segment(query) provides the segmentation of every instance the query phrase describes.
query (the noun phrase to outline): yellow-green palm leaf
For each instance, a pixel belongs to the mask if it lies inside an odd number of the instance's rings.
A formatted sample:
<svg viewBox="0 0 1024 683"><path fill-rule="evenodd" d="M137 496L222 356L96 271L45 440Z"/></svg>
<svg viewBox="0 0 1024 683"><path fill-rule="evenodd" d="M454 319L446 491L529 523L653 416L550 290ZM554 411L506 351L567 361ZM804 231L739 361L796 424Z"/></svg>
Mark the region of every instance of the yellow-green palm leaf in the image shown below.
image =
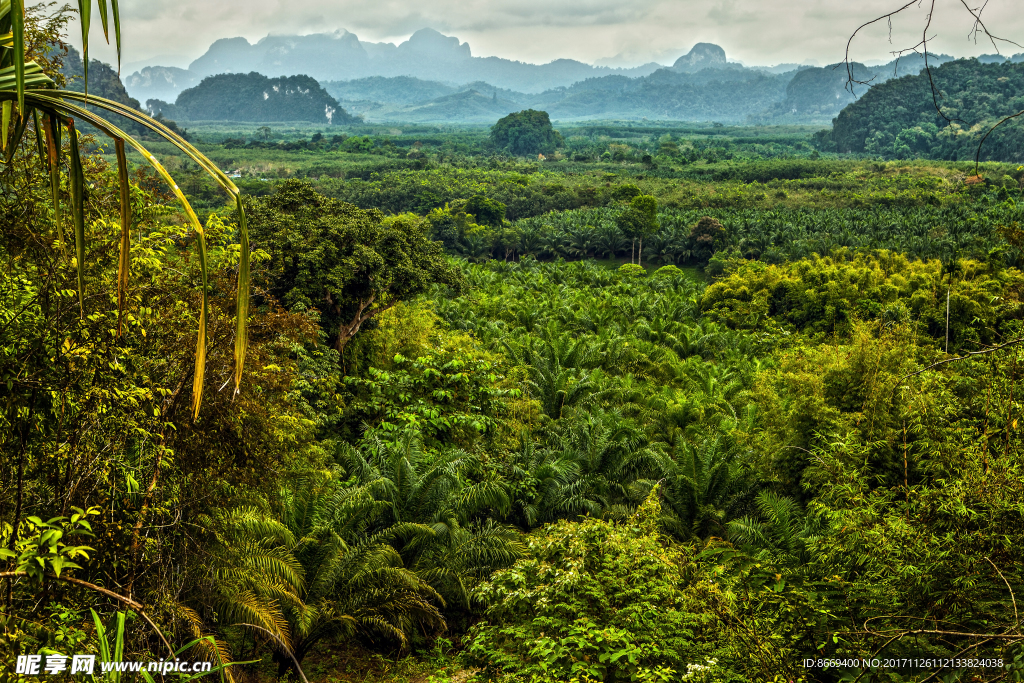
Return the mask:
<svg viewBox="0 0 1024 683"><path fill-rule="evenodd" d="M37 63L26 60L24 35L25 23L24 0L0 0L0 101L2 108L2 137L9 160L31 121L34 125L38 150L49 168L52 199L57 230L62 233L61 208L59 204L61 128L67 131L71 148L68 163L80 311L84 315L84 261L85 248L84 175L79 152L75 120L86 121L114 139L118 162L118 176L121 189L121 240L117 284L119 335L129 274L130 211L125 143L137 150L170 186L199 237L199 256L203 287L196 354L193 390L193 418L198 416L202 395L207 346L208 282L205 231L185 196L168 173L152 154L113 123L85 108L86 104L124 117L151 130L176 146L208 173L236 200L241 245L236 306L235 365L235 393L239 392L247 345L246 321L249 308L249 247L246 221L239 190L224 173L189 143L159 122L144 114L107 99L88 95L88 42L91 20L92 0L77 0L82 29L86 93L60 91ZM111 20L120 61L120 20L117 0L96 0L103 31L109 43Z"/></svg>

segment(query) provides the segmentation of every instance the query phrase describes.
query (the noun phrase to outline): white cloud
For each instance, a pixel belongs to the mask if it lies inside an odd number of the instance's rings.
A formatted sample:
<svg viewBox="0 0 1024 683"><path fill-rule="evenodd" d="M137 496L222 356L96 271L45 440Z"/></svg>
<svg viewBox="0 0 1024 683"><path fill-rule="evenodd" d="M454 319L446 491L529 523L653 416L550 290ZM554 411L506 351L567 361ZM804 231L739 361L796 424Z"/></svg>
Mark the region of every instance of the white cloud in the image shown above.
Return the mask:
<svg viewBox="0 0 1024 683"><path fill-rule="evenodd" d="M363 40L399 42L419 28L431 27L470 43L474 55L493 55L533 62L545 62L558 58L624 63L669 62L699 41L722 44L730 58L749 64L767 64L814 59L826 64L841 58L848 36L858 25L898 6L896 0L806 0L800 3L777 0L508 0L292 0L178 0L174 3L151 0L120 0L125 63L134 65L176 55L179 63L199 57L218 38L243 36L253 42L270 33L283 34L351 30ZM939 0L933 28L933 50L959 55L993 52L991 45L966 39L972 23L958 0ZM854 59L886 59L889 51L918 42L926 11L915 6L895 22L891 46L885 23L876 24L854 43ZM991 25L1024 45L1024 13L1015 12L1012 0L993 0L985 12ZM114 50L103 45L98 29L91 38L94 56L113 62ZM1004 52L1011 54L1024 50L1010 45Z"/></svg>

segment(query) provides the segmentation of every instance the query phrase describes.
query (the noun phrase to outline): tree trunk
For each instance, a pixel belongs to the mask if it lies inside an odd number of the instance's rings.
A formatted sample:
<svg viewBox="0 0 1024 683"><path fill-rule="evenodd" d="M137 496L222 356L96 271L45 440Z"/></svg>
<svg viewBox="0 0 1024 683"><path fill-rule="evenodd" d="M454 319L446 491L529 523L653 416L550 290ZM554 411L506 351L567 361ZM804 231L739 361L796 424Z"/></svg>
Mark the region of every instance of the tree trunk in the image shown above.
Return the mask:
<svg viewBox="0 0 1024 683"><path fill-rule="evenodd" d="M370 308L375 300L377 294L371 294L369 298L365 301L361 301L358 309L355 315L349 323L340 323L338 329L338 336L335 347L342 354L346 343L360 330L362 324L374 315L390 307L392 304L376 308ZM368 308L370 312L366 312Z"/></svg>
<svg viewBox="0 0 1024 683"><path fill-rule="evenodd" d="M134 585L137 576L136 572L139 565L139 552L141 548L141 531L154 496L159 479L159 470L165 450L165 427L161 432L161 436L153 466L153 473L145 494L136 522L133 528L130 555L132 559L132 565L127 588L128 598L133 596ZM187 382L187 375L185 375L172 394L162 405L160 415L162 420L167 418L175 408L177 400Z"/></svg>
<svg viewBox="0 0 1024 683"><path fill-rule="evenodd" d="M948 353L949 329L950 305L950 300L951 278L947 290L946 322L945 345L945 353L949 354Z"/></svg>
<svg viewBox="0 0 1024 683"><path fill-rule="evenodd" d="M638 260L637 259L638 265L642 265L642 236L639 241L639 245Z"/></svg>
<svg viewBox="0 0 1024 683"><path fill-rule="evenodd" d="M632 240L631 253L631 264L635 263L634 262L635 254L635 245L636 241L634 237Z"/></svg>

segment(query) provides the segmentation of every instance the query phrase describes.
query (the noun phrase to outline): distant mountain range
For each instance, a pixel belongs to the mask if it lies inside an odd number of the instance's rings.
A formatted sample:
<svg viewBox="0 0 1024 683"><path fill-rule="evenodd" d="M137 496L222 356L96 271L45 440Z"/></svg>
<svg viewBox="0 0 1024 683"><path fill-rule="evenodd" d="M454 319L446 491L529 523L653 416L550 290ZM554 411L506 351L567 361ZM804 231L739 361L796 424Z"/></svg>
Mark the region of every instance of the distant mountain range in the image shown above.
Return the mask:
<svg viewBox="0 0 1024 683"><path fill-rule="evenodd" d="M492 57L473 57L468 44L425 28L401 44L365 43L346 31L305 36L269 36L252 45L242 38L220 39L187 69L151 66L129 75L124 84L129 94L147 103L148 108L185 121L203 120L217 112L226 120L251 120L270 107L243 107L231 115L225 107L203 104L209 98L217 99L211 86L197 87L224 73L238 73L272 79L300 75L315 79L324 92L316 113L307 102L303 113L291 112L287 101L278 102L272 120L305 120L339 104L336 122L345 122L349 113L370 121L443 122L492 122L511 112L529 108L544 109L556 120L617 119L648 119L745 123L827 123L869 88L858 84L851 93L845 65L818 67L792 64L750 68L728 60L723 47L700 42L669 67L652 63L629 69L598 67L567 59L539 65ZM852 63L854 79L874 85L902 76L920 73L924 65L923 56L915 54L876 67ZM929 55L933 67L954 60L949 55ZM1006 60L998 55L984 55L978 61L989 63ZM186 92L188 101L173 104L178 94ZM1023 53L1008 61L1024 61Z"/></svg>
<svg viewBox="0 0 1024 683"><path fill-rule="evenodd" d="M419 122L442 121L491 122L512 111L530 108L546 110L556 120L638 118L735 123L829 123L839 111L869 88L859 85L852 94L846 89L847 75L846 68L796 66L780 73L764 67L749 68L727 61L725 52L718 46L701 42L674 64L641 77L614 75L589 78L564 87L553 88L537 94L501 88L480 80L460 86L408 77L381 77L323 82L323 87L350 113L363 116L367 121L398 121ZM851 65L856 80L877 84L898 76L918 73L923 67L923 56L915 55L873 68L856 63ZM935 66L952 60L948 55L930 55L930 63Z"/></svg>
<svg viewBox="0 0 1024 683"><path fill-rule="evenodd" d="M474 57L468 44L430 29L420 29L402 44L364 42L348 31L298 36L267 36L253 45L244 38L220 39L213 43L205 54L190 64L187 70L173 67L149 66L125 78L127 90L142 102L150 98L173 100L179 92L198 83L204 77L217 74L258 72L269 77L299 75L308 75L319 81L347 80L376 76L407 76L456 84L485 81L499 87L528 92L538 92L597 76L618 74L632 76L648 75L663 65L652 63L628 69L593 66L576 60L562 59L540 65L494 57Z"/></svg>

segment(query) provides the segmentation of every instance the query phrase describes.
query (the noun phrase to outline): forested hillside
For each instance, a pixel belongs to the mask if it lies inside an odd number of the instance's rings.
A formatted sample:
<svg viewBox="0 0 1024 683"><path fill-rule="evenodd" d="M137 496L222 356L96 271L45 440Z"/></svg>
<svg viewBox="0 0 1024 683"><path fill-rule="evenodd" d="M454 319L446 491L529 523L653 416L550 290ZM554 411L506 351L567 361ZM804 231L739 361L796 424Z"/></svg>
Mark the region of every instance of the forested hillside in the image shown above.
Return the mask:
<svg viewBox="0 0 1024 683"><path fill-rule="evenodd" d="M154 114L159 113L173 119L189 121L213 120L267 122L282 121L302 121L338 125L355 121L314 79L307 76L269 78L257 73L243 74L223 74L206 78L196 86L183 91L173 105L157 100L149 100L146 105Z"/></svg>
<svg viewBox="0 0 1024 683"><path fill-rule="evenodd" d="M926 74L902 77L870 88L861 99L845 108L835 120L832 136L836 149L842 152L860 152L901 159L920 157L955 160L974 157L981 138L988 129L1002 118L1024 109L1024 63L982 63L977 60L957 60L933 69L932 76L937 94L935 98ZM981 159L1024 161L1024 122L1017 120L1003 125L986 140Z"/></svg>

